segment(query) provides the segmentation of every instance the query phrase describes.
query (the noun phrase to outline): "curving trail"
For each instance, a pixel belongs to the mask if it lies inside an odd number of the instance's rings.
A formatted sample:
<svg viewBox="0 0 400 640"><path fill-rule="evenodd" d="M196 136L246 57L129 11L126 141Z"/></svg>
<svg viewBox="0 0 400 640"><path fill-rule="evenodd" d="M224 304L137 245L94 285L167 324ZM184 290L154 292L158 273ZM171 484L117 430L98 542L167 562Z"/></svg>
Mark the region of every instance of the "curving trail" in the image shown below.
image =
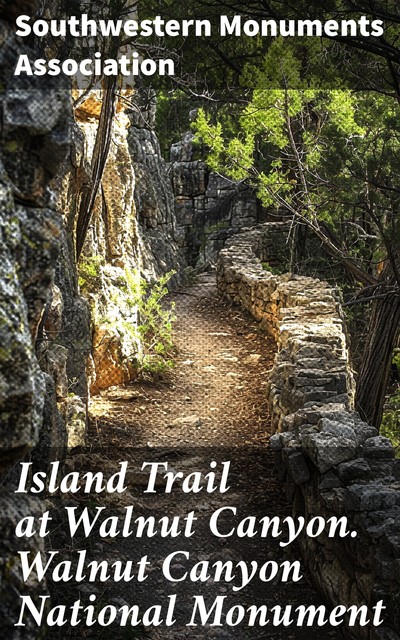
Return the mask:
<svg viewBox="0 0 400 640"><path fill-rule="evenodd" d="M129 460L129 492L120 497L108 496L106 500L115 512L122 515L126 506L134 504L135 517L179 516L181 526L188 512L193 511L197 517L194 536L176 538L116 538L111 545L97 537L92 540L93 558L107 559L110 563L122 558L137 562L146 554L150 561L147 582L141 583L134 580L128 584L100 585L98 591L104 601L140 606L141 611L157 603L166 603L168 595L176 593L175 623L171 628L153 627L129 629L98 629L87 636L103 640L114 638L186 639L215 638L294 640L320 640L322 629L239 625L234 627L188 626L193 610L193 597L202 594L208 607L220 596L226 596L226 610L235 605L247 606L301 605L322 604L306 577L299 582L281 582L279 573L267 583L254 578L246 588L236 591L231 588L242 583L239 575L231 582L217 581L211 567L215 561L258 563L258 568L270 560L280 566L283 562L296 560L300 555L296 546L280 547L278 539L254 537L248 538L211 536L209 530L210 517L217 509L229 505L237 507L237 518L230 513L219 521L222 528L229 530L245 517L289 516L290 510L274 471L272 452L268 449L269 419L266 398L266 384L274 356L274 344L246 313L219 300L212 275L200 277L196 285L175 295L177 320L174 337L178 350L178 364L166 381L153 384L135 384L113 389L94 399L90 442L94 448L91 457L92 467L114 470L117 460ZM165 483L158 477L155 495L143 494L149 477L140 469L143 461L168 462L168 470L190 473L198 469L204 474L210 471L210 461L221 462L231 460L229 479L231 489L224 495L213 493L183 494L178 482L169 495L164 493ZM172 571L180 575L198 563L207 563L210 576L203 582L168 582L163 574L163 561L168 554L178 550L186 551L189 557L177 556L172 563ZM338 639L337 632L323 627L324 636Z"/></svg>
<svg viewBox="0 0 400 640"><path fill-rule="evenodd" d="M99 437L110 442L110 438L134 440L135 445L169 446L182 445L217 446L221 444L234 446L267 444L269 432L269 419L265 388L274 356L275 343L259 330L258 326L250 316L222 301L217 295L214 276L206 275L201 277L196 285L174 296L176 307L175 343L178 350L177 365L164 383L156 385L136 384L127 388L109 391L95 400L93 415L100 420Z"/></svg>

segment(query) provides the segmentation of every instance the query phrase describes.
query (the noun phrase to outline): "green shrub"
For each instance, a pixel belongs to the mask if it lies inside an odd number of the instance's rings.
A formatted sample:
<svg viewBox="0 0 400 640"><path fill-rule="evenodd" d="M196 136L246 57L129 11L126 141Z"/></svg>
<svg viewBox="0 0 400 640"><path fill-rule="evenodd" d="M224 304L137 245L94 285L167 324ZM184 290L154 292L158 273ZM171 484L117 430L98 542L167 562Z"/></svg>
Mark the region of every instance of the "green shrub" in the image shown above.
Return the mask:
<svg viewBox="0 0 400 640"><path fill-rule="evenodd" d="M94 255L96 256L84 257L82 258L78 266L78 279L79 285L81 289L89 291L96 287L98 279L100 275L100 270L101 266L103 266L105 262L103 257L98 255Z"/></svg>
<svg viewBox="0 0 400 640"><path fill-rule="evenodd" d="M175 319L173 303L165 304L164 298L168 293L167 284L175 273L171 271L153 283L149 283L142 279L137 271L125 270L107 293L108 301L122 311L113 316L97 314L95 303L92 310L96 318L96 323L113 326L121 337L128 336L135 347L135 354L127 358L133 361L136 368L143 374L162 375L174 365L173 359L174 349L172 336L173 324ZM96 293L99 289L98 280L105 260L100 256L93 256L88 258L83 258L79 265L79 282L81 289L84 294Z"/></svg>
<svg viewBox="0 0 400 640"><path fill-rule="evenodd" d="M380 434L389 438L392 442L396 450L396 457L400 457L400 388L388 401L385 408L380 430Z"/></svg>
<svg viewBox="0 0 400 640"><path fill-rule="evenodd" d="M283 275L287 270L281 267L275 267L271 266L268 262L262 262L262 268L266 271L278 276Z"/></svg>
<svg viewBox="0 0 400 640"><path fill-rule="evenodd" d="M165 304L164 299L168 292L167 284L175 273L174 270L168 273L155 282L150 284L143 279L139 279L136 273L126 270L126 283L129 306L137 308L138 320L137 331L143 347L143 352L136 357L138 367L141 372L156 375L162 375L174 365L173 357L174 347L172 334L173 330L173 324L176 318L174 312L174 303Z"/></svg>

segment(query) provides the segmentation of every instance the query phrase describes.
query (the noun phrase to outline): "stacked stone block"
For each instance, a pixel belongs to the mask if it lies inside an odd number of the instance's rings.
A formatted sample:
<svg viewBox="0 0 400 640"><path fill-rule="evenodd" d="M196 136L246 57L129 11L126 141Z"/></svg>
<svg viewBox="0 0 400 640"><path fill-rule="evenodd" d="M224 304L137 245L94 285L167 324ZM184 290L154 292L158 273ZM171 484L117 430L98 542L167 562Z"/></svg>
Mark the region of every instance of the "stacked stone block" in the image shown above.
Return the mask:
<svg viewBox="0 0 400 640"><path fill-rule="evenodd" d="M246 308L276 340L278 349L268 388L274 434L269 442L275 454L277 468L293 507L294 516L347 517L350 529L358 535L332 539L324 535L317 538L303 537L301 541L302 553L316 587L332 605L343 604L347 606L367 604L371 608L382 598L386 607L384 625L346 628L345 637L369 640L400 640L400 465L390 441L380 436L375 428L365 423L354 409L354 383L349 358L339 290L320 280L288 274L279 276L265 270L262 260L272 266L278 257L285 263L288 259L288 245L283 242L289 230L285 223L267 223L233 238L220 255L217 272L218 287L222 295Z"/></svg>

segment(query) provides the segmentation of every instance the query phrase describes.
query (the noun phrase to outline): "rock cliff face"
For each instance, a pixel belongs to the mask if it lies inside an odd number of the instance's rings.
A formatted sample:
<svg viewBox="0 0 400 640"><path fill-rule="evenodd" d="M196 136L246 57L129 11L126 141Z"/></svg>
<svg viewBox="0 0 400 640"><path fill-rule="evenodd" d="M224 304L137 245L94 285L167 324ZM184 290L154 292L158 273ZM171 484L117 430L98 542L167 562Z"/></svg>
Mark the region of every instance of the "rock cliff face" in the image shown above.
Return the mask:
<svg viewBox="0 0 400 640"><path fill-rule="evenodd" d="M67 448L82 444L85 435L89 380L93 392L131 379L137 374L132 363L141 348L137 335L137 309L134 299L138 289L140 271L153 279L173 268L180 270L183 265L173 236L174 220L173 198L154 135L138 128L140 157L132 158L128 143L129 119L120 102L113 125L110 151L82 255L79 280L75 255L75 227L82 189L90 185L91 163L98 126L101 97L93 93L73 114L70 87L52 79L43 90L30 79L17 88L11 74L22 46L14 39L11 16L1 4L0 81L3 89L0 98L2 117L0 165L0 472L5 479L0 490L0 505L2 537L0 541L0 628L8 638L20 638L19 631L13 627L20 607L18 593L37 595L45 590L45 584L22 584L17 567L17 550L20 546L12 533L23 516L44 513L40 501L13 495L21 460L28 454L36 470L45 470L51 460L63 460ZM135 164L138 172L142 197L152 198L158 210L156 226L143 224L141 239L135 208ZM29 542L29 549L39 550L43 542L35 536ZM37 630L27 626L23 637L37 637ZM34 14L36 7L28 2L24 11ZM165 186L165 197L160 197L160 184Z"/></svg>
<svg viewBox="0 0 400 640"><path fill-rule="evenodd" d="M171 287L184 281L186 262L183 255L176 221L173 190L172 185L170 167L162 157L159 142L154 129L156 103L154 95L141 90L135 96L135 101L140 110L132 110L129 115L131 124L128 137L129 148L133 163L133 168L136 178L135 201L139 230L140 262L142 275L147 280L155 279L174 270L176 274L171 281Z"/></svg>
<svg viewBox="0 0 400 640"><path fill-rule="evenodd" d="M0 470L4 478L0 492L1 531L0 550L0 627L4 636L12 639L22 637L21 632L13 626L20 606L18 594L37 594L44 590L33 581L23 584L17 568L17 548L21 546L15 539L14 533L17 522L25 516L43 512L39 500L14 495L12 480L18 476L18 461L35 448L33 462L37 469L45 469L50 457L62 458L68 439L68 425L82 429L86 423L76 419L78 409L85 414L81 398L70 394L67 369L70 350L61 337L66 308L62 290L56 286L56 271L59 264L59 281L65 283L62 275L63 253L66 260L69 253L65 224L50 195L49 186L69 150L71 109L65 85L53 79L43 91L34 78L27 78L16 87L12 73L22 46L14 39L12 23L14 7L0 5L1 25L0 72L2 121L0 159L0 453ZM42 543L37 535L25 543L32 550L40 549ZM24 637L36 637L37 629L30 629L29 624L24 629ZM24 11L34 13L37 3L25 1ZM81 380L80 388L83 396L85 383ZM74 290L70 299L78 300Z"/></svg>
<svg viewBox="0 0 400 640"><path fill-rule="evenodd" d="M193 267L200 266L208 263L215 264L219 253L228 239L246 227L251 227L265 219L265 212L251 189L240 183L236 183L208 170L201 153L194 144L194 135L187 132L180 142L172 145L169 170L171 177L175 201L176 223L176 231L180 246L189 265Z"/></svg>
<svg viewBox="0 0 400 640"><path fill-rule="evenodd" d="M138 294L141 278L151 283L172 270L177 272L170 284L176 285L183 281L185 264L175 238L176 229L173 194L167 166L161 156L157 138L151 127L152 111L144 109L139 115L130 108L129 99L133 96L126 94L118 102L111 132L111 146L79 265L80 290L89 302L92 314L92 353L88 363L92 394L111 386L127 382L137 377L137 363L142 349L137 328L138 323L136 298ZM92 159L99 125L102 95L93 91L75 112L74 144L71 158L59 187L60 201L65 214L71 221L71 230L79 209L81 188L90 184Z"/></svg>
<svg viewBox="0 0 400 640"><path fill-rule="evenodd" d="M172 284L184 281L185 268L200 268L208 264L215 265L219 252L229 238L247 227L251 227L265 219L266 214L251 189L209 171L204 160L202 151L195 146L193 133L187 132L179 142L172 144L169 163L162 158L159 142L154 128L156 104L155 98L139 92L135 99L140 111L133 110L130 114L129 146L136 178L135 199L139 228L142 270L146 277L157 277L173 268L178 273Z"/></svg>
<svg viewBox="0 0 400 640"><path fill-rule="evenodd" d="M79 265L79 280L80 290L91 307L91 343L89 349L84 351L81 361L90 373L90 384L93 392L109 386L126 382L134 376L130 360L138 350L137 340L128 327L136 325L136 309L129 302L129 283L136 277L139 264L139 244L134 199L135 178L127 143L128 119L123 109L118 109L112 125L110 150L104 170L101 186L96 198L92 217L84 245ZM87 100L83 102L75 112L72 150L58 186L59 202L72 232L77 218L83 190L91 185L91 164L98 130L102 99L101 93L92 92Z"/></svg>

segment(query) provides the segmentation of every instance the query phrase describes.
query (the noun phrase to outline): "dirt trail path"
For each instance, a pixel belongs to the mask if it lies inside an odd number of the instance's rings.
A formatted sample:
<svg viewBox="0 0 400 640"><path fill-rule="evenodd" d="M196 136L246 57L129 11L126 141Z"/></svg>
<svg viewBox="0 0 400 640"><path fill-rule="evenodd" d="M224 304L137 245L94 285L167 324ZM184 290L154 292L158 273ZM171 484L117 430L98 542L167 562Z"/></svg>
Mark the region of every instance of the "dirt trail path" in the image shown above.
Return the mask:
<svg viewBox="0 0 400 640"><path fill-rule="evenodd" d="M274 355L274 344L250 317L220 300L217 296L214 277L206 275L193 287L175 296L177 321L175 328L175 341L178 351L177 365L166 382L154 385L139 384L105 393L102 398L95 399L93 415L99 419L98 437L110 443L110 439L134 441L135 445L169 446L180 445L217 446L224 443L233 446L266 444L269 432L269 419L266 398L266 386Z"/></svg>
<svg viewBox="0 0 400 640"><path fill-rule="evenodd" d="M117 606L137 604L142 612L153 605L160 604L164 617L169 595L176 594L175 623L172 627L94 628L86 630L84 635L66 633L63 637L84 637L99 640L120 640L141 637L166 640L216 638L294 640L321 640L321 629L274 626L248 626L247 619L240 625L218 627L206 625L188 626L193 614L194 596L203 596L209 608L219 596L225 597L223 619L232 606L261 606L322 604L306 577L299 581L281 582L283 562L299 558L298 548L280 546L277 538L223 536L224 532L236 527L243 518L251 515L257 520L265 516L288 516L291 512L275 475L272 455L268 447L269 420L266 399L266 385L274 354L274 345L247 314L218 299L213 276L203 276L195 286L175 295L177 319L175 338L178 350L178 363L168 379L156 384L134 384L110 390L94 400L92 428L90 439L93 449L91 460L92 468L115 472L118 460L129 460L128 492L120 496L108 496L105 504L122 518L128 505L133 505L135 517L180 517L181 536L176 538L146 537L120 537L110 541L92 535L89 547L90 558L115 562L122 559L138 562L145 554L149 559L148 580L113 584L86 584L79 586L80 598L94 592L100 603L113 603ZM158 478L155 494L144 494L149 475L140 470L143 462L168 462L168 469L188 474L196 470L209 473L212 461L217 462L217 479L223 462L230 461L229 490L226 494L201 492L184 495L179 484L167 495L164 482ZM270 561L279 565L278 575L267 581L255 578L243 589L236 590L242 583L238 570L233 581L219 580L213 569L213 562L256 563L259 568ZM177 579L198 563L206 563L205 580L172 582L166 580L163 564L167 554L182 551L189 555L174 556L171 571ZM237 507L237 517L228 511L219 520L219 536L210 535L210 518L217 509L228 506ZM186 537L183 531L186 515L192 511L196 518L193 535ZM323 634L328 638L338 638L336 633L324 627ZM83 539L74 541L74 549L88 545ZM201 574L201 564L195 575Z"/></svg>

